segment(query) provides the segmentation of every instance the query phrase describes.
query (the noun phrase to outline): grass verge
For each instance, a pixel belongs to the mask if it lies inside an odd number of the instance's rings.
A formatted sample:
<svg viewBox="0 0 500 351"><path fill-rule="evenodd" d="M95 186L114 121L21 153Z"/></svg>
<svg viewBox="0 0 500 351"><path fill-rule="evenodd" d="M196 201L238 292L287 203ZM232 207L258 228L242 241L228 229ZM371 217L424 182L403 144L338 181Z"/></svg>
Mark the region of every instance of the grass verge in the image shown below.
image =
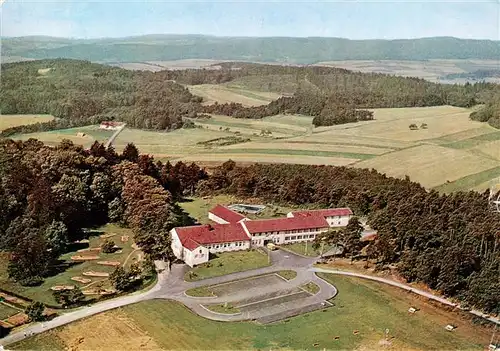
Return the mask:
<svg viewBox="0 0 500 351"><path fill-rule="evenodd" d="M230 149L230 154L242 153L265 154L288 155L314 156L333 157L338 157L355 159L364 160L372 158L376 156L371 154L351 153L345 152L323 151L304 150L282 149ZM214 150L210 152L214 154L223 153L228 153L228 148L223 150ZM272 143L269 145L272 146Z"/></svg>
<svg viewBox="0 0 500 351"><path fill-rule="evenodd" d="M207 308L207 309L211 311L216 313L227 314L235 314L240 312L240 310L229 303L223 303L225 304L205 305L203 306Z"/></svg>
<svg viewBox="0 0 500 351"><path fill-rule="evenodd" d="M187 281L195 281L229 274L237 272L245 271L264 267L269 265L267 256L255 250L251 250L249 251L228 252L217 254L216 257L205 263L195 267L186 273L184 279Z"/></svg>
<svg viewBox="0 0 500 351"><path fill-rule="evenodd" d="M316 284L312 282L309 282L301 286L300 287L310 293L314 295L315 294L316 294L320 291L320 287Z"/></svg>
<svg viewBox="0 0 500 351"><path fill-rule="evenodd" d="M199 287L190 289L185 292L186 294L187 295L193 297L216 297L216 295L208 287L202 286L204 287Z"/></svg>
<svg viewBox="0 0 500 351"><path fill-rule="evenodd" d="M277 274L287 280L289 280L293 279L297 276L297 272L292 270L283 270L278 272L277 273Z"/></svg>
<svg viewBox="0 0 500 351"><path fill-rule="evenodd" d="M312 242L307 242L307 244L304 242L298 242L300 243L295 243L291 244L283 245L281 247L295 253L305 256L313 257L317 257L321 255L321 248L315 249L312 246ZM327 252L331 247L330 245L325 245L323 249L323 253Z"/></svg>

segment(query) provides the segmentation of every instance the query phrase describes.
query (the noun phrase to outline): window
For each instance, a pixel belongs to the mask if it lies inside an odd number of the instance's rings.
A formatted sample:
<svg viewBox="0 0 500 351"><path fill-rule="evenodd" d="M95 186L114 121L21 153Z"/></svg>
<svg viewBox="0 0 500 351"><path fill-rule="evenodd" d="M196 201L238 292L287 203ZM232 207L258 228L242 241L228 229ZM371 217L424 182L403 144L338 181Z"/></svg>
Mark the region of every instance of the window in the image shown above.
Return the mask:
<svg viewBox="0 0 500 351"><path fill-rule="evenodd" d="M315 236L316 235L313 234L309 235L309 238L314 238Z"/></svg>
<svg viewBox="0 0 500 351"><path fill-rule="evenodd" d="M302 235L298 235L300 236L297 236L297 239L302 239Z"/></svg>
<svg viewBox="0 0 500 351"><path fill-rule="evenodd" d="M202 249L200 249L199 251L200 255L202 253Z"/></svg>
<svg viewBox="0 0 500 351"><path fill-rule="evenodd" d="M291 236L291 240L296 240L296 236Z"/></svg>

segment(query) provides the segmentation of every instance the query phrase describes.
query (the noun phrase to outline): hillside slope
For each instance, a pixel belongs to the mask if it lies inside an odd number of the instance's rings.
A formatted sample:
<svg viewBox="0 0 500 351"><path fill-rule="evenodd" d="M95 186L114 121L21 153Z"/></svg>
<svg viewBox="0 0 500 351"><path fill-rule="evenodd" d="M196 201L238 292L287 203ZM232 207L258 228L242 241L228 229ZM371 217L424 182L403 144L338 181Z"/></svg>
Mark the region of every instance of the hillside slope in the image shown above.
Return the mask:
<svg viewBox="0 0 500 351"><path fill-rule="evenodd" d="M377 40L352 40L340 38L332 38L312 37L308 38L274 37L259 38L243 37L217 37L197 35L149 35L145 36L110 39L73 40L64 38L34 37L2 38L2 56L7 57L13 56L38 59L49 58L70 58L104 62L128 62L188 59L214 59L301 63L305 64L333 60L417 60L440 59L498 59L500 55L500 46L498 41L461 39L450 37L437 37L417 39Z"/></svg>

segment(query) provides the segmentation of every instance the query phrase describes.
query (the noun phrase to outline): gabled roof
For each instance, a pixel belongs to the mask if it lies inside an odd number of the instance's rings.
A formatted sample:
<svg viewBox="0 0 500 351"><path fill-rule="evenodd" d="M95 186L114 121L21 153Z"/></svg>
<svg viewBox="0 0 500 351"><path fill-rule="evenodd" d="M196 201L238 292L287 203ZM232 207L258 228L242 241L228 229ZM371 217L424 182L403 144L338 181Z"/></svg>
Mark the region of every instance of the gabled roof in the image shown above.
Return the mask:
<svg viewBox="0 0 500 351"><path fill-rule="evenodd" d="M301 216L305 217L310 216L320 216L324 217L341 216L348 216L353 214L351 210L348 208L332 208L330 209L308 210L298 211L294 211L290 212L292 213L294 217Z"/></svg>
<svg viewBox="0 0 500 351"><path fill-rule="evenodd" d="M183 246L188 249L192 250L201 245L230 242L245 241L249 241L250 239L239 222L232 224L221 224L205 225L182 227L174 228Z"/></svg>
<svg viewBox="0 0 500 351"><path fill-rule="evenodd" d="M226 207L221 205L217 205L213 208L209 212L226 221L230 223L236 223L246 218L245 216Z"/></svg>
<svg viewBox="0 0 500 351"><path fill-rule="evenodd" d="M272 219L258 220L246 221L242 224L248 229L249 233L257 233L281 231L290 230L295 230L319 228L328 228L329 226L325 219L320 216L312 216L308 217L296 217Z"/></svg>

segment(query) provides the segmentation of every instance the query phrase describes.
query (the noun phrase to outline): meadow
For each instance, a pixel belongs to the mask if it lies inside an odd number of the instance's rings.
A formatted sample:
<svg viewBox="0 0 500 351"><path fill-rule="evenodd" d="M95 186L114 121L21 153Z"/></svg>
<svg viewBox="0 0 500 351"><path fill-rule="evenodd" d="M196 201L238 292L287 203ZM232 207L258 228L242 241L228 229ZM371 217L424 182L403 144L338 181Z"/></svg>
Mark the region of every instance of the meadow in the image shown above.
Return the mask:
<svg viewBox="0 0 500 351"><path fill-rule="evenodd" d="M231 117L214 115L208 119L194 119L197 128L175 130L170 132L149 131L127 128L120 133L114 143L115 149L121 152L127 143L134 143L142 153L152 154L159 160L198 162L203 166L214 166L230 159L243 164L260 163L298 163L373 168L389 176L402 177L407 176L427 187L445 191L476 189L482 191L488 188L492 180L500 177L500 131L489 126L469 119L470 109L447 106L438 107L374 109L374 120L326 127L313 128L312 117L299 115L280 115L258 119L236 119ZM211 85L191 86L197 93L221 103L229 101L240 102L246 98L246 105L252 105L257 98L264 104L271 95L253 90L242 82L230 82L239 86ZM25 139L35 137L53 146L65 138L88 147L96 140L105 141L113 132L99 130L97 125L88 127L22 135L17 138ZM234 140L228 143L210 143L215 140ZM409 124L417 124L418 130L409 130ZM86 133L82 138L76 133Z"/></svg>
<svg viewBox="0 0 500 351"><path fill-rule="evenodd" d="M323 311L318 311L291 318L281 322L263 326L251 322L229 323L210 321L196 315L179 303L163 300L147 301L103 313L36 336L9 347L15 349L61 350L70 348L75 351L82 350L140 349L145 350L171 349L200 350L207 349L230 350L253 349L299 349L306 350L329 349L388 350L409 349L413 350L452 349L482 350L491 336L491 331L475 325L453 312L449 312L407 292L377 283L351 278L325 274L321 276L335 285L340 293L332 300L334 306ZM454 324L458 328L451 333L443 328L448 324ZM416 314L408 314L408 307L419 308ZM389 329L386 340L385 329Z"/></svg>
<svg viewBox="0 0 500 351"><path fill-rule="evenodd" d="M0 131L9 128L17 126L33 124L38 123L46 122L50 121L54 119L54 117L50 115L0 115Z"/></svg>

